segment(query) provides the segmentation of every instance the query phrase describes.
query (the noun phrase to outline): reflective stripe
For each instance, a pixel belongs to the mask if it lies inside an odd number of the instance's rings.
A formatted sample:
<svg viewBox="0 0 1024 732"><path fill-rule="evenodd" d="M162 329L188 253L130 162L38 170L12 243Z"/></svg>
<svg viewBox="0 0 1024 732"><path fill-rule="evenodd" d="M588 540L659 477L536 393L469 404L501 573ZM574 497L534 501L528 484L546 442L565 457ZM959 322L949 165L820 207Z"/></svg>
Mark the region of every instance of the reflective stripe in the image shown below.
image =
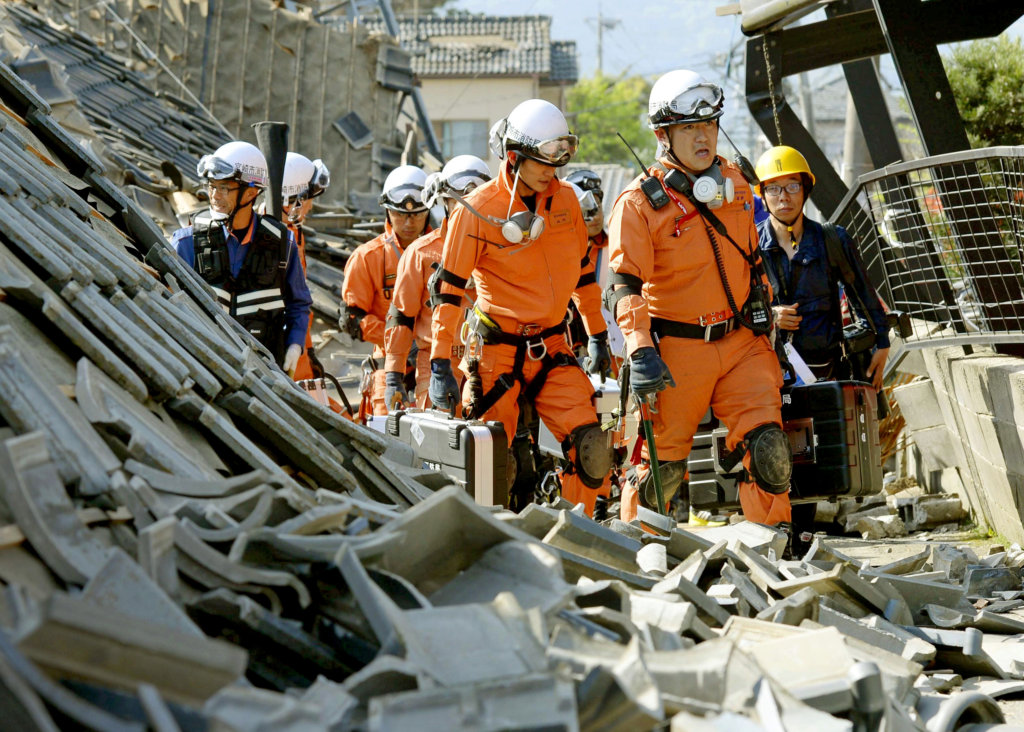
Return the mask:
<svg viewBox="0 0 1024 732"><path fill-rule="evenodd" d="M282 296L280 288L271 288L269 289L259 290L237 295L237 302L240 303L247 302L263 298L269 298L273 297L278 298Z"/></svg>
<svg viewBox="0 0 1024 732"><path fill-rule="evenodd" d="M212 287L213 290L218 300L230 302L231 298L231 293L216 287Z"/></svg>
<svg viewBox="0 0 1024 732"><path fill-rule="evenodd" d="M230 313L231 299L231 294L223 289L215 287L212 287L218 303L226 312Z"/></svg>
<svg viewBox="0 0 1024 732"><path fill-rule="evenodd" d="M237 308L236 315L240 316L253 313L262 310L267 310L271 311L285 309L285 303L281 298L268 302Z"/></svg>

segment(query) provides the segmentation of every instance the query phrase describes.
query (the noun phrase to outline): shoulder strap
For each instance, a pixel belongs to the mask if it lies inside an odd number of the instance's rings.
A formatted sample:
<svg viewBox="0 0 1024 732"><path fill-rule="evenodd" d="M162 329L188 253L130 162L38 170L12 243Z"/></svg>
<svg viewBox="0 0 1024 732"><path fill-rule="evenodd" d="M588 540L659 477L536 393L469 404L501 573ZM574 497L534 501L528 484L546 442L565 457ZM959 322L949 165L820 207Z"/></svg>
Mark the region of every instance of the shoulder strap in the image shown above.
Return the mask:
<svg viewBox="0 0 1024 732"><path fill-rule="evenodd" d="M830 268L839 272L842 283L852 288L855 282L853 271L848 259L843 249L835 223L827 222L822 225L828 263Z"/></svg>
<svg viewBox="0 0 1024 732"><path fill-rule="evenodd" d="M853 269L844 250L835 223L827 222L822 225L826 249L827 258L830 269L839 272L840 280L844 286L848 296L855 300L863 319L873 332L877 332L869 312L858 291Z"/></svg>

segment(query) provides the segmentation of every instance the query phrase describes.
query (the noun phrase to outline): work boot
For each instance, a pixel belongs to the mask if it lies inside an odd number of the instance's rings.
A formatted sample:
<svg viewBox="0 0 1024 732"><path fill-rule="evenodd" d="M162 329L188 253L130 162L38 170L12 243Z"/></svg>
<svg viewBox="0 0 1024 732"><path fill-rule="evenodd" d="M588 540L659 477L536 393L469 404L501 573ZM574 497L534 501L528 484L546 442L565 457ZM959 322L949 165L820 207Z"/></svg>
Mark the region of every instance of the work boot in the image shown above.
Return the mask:
<svg viewBox="0 0 1024 732"><path fill-rule="evenodd" d="M689 501L688 490L688 482L686 478L687 465L685 460L663 462L658 465L662 484L663 497L667 508L678 492L683 491L681 498L682 505L688 505ZM655 484L653 477L653 470L649 469L638 482L638 488L640 504L651 510L658 510Z"/></svg>

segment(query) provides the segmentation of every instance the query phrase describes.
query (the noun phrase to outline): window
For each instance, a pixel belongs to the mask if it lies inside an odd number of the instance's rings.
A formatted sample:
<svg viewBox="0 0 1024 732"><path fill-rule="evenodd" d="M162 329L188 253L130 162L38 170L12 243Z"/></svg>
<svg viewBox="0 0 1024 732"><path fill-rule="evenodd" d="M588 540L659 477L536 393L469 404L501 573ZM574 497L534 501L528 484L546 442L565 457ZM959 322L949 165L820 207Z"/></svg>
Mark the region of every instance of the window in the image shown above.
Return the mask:
<svg viewBox="0 0 1024 732"><path fill-rule="evenodd" d="M487 120L444 120L435 122L435 132L440 139L443 154L446 159L463 154L471 154L485 160L489 157L488 138L489 129Z"/></svg>

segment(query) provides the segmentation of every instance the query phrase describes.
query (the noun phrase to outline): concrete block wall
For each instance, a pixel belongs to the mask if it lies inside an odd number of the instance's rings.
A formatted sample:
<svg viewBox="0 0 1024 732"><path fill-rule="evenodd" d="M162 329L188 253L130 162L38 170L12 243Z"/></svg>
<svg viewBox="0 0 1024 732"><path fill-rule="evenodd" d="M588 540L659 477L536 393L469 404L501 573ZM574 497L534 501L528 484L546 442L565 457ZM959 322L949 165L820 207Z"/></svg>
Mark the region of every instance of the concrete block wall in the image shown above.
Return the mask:
<svg viewBox="0 0 1024 732"><path fill-rule="evenodd" d="M921 351L926 377L896 389L895 395L905 419L908 439L912 444L912 463L919 481L931 490L953 490L962 485L962 497L978 521L1014 541L1024 543L1024 360L1000 355L988 350L966 355L961 347L946 347Z"/></svg>

